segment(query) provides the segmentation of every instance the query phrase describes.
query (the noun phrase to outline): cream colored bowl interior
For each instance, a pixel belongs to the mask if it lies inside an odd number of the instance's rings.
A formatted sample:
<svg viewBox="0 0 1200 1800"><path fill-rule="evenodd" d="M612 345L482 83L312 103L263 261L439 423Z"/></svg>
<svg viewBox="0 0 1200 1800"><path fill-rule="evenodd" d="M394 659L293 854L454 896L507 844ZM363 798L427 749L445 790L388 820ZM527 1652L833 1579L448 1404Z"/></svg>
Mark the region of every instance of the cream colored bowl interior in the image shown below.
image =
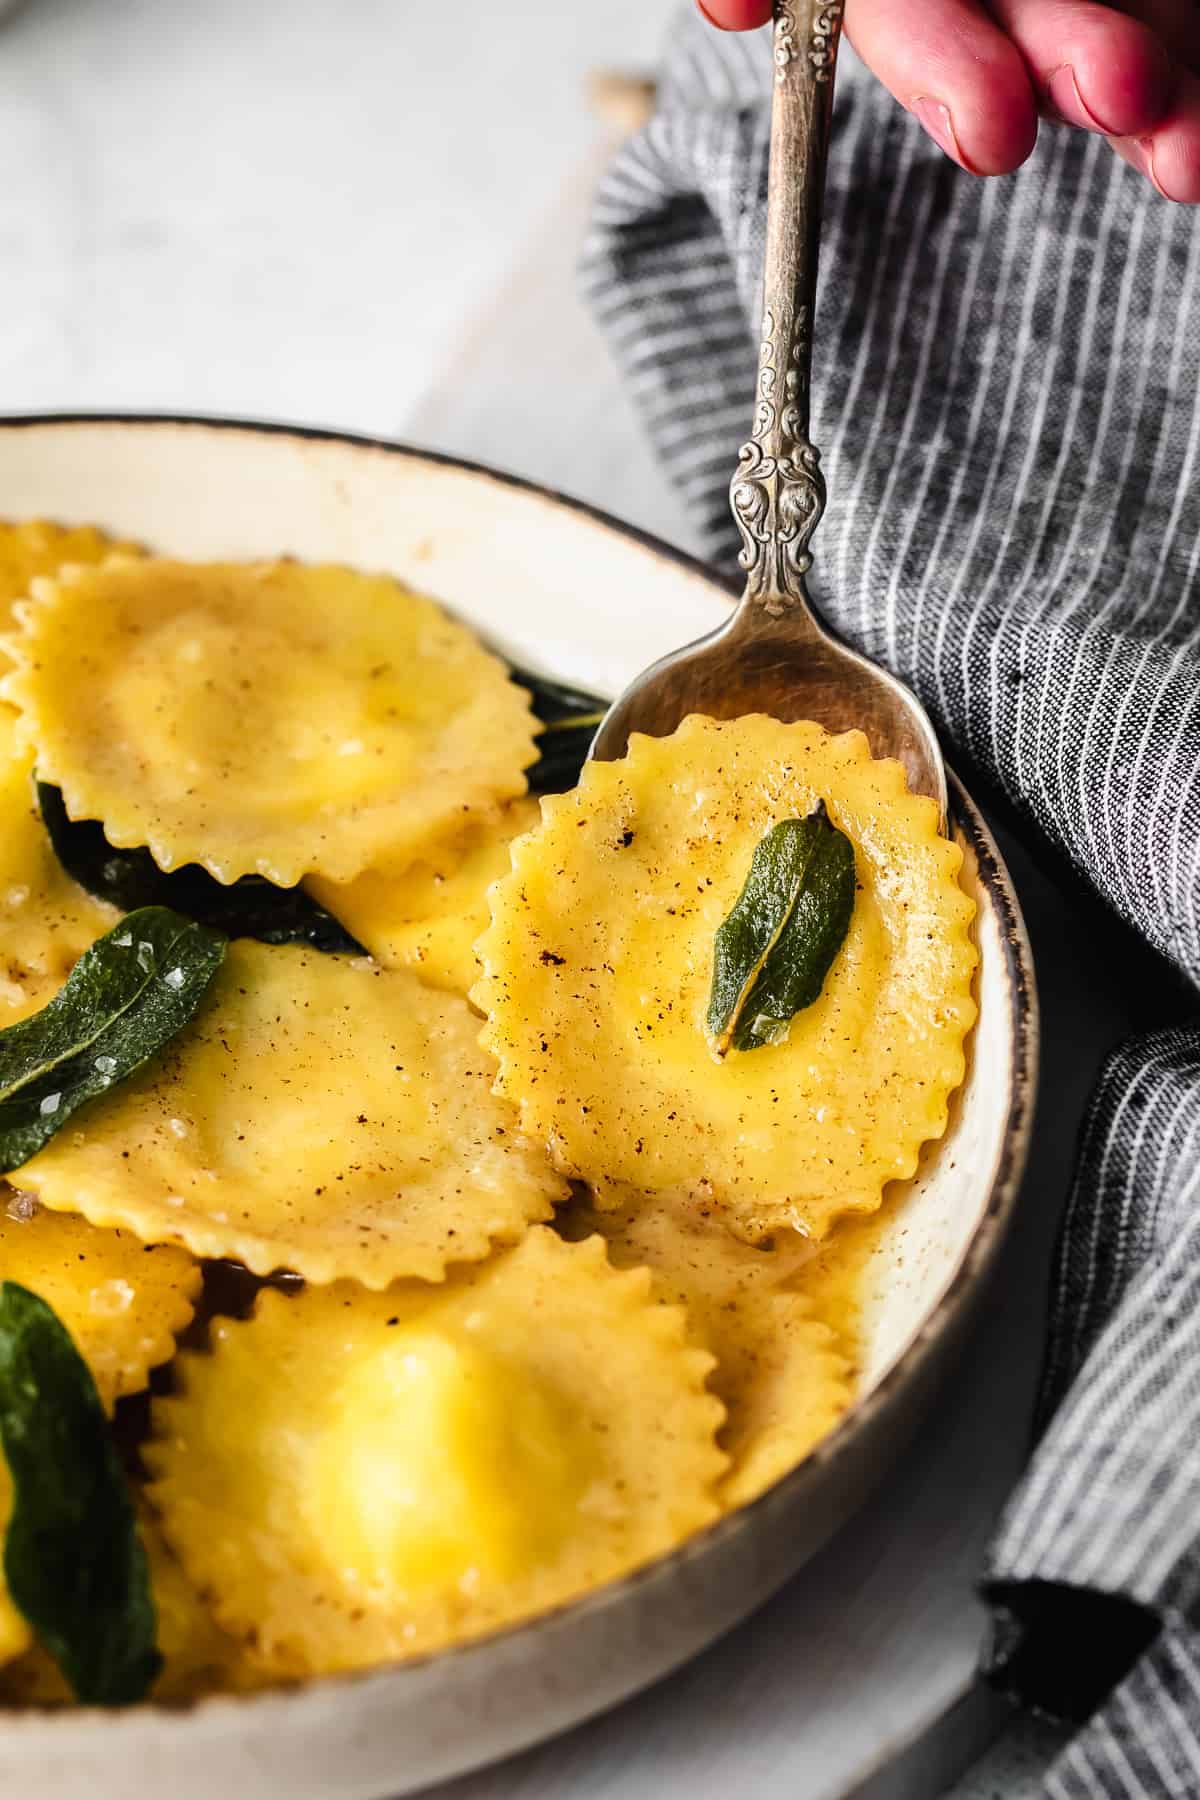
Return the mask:
<svg viewBox="0 0 1200 1800"><path fill-rule="evenodd" d="M0 426L0 516L92 521L162 552L196 558L290 555L391 571L448 604L502 650L548 672L611 695L650 660L715 626L727 612L728 593L699 567L549 496L455 465L342 440L172 422L143 424L94 421ZM36 1736L0 1721L0 1786L55 1768L42 1791L49 1796L101 1791L108 1753L145 1754L147 1774L121 1792L149 1794L152 1769L179 1800L231 1779L243 1794L371 1795L454 1772L607 1704L689 1653L755 1603L830 1531L867 1482L844 1475L859 1431L865 1460L881 1461L889 1430L873 1425L869 1408L845 1427L825 1469L819 1456L791 1495L752 1510L746 1526L775 1541L728 1574L729 1594L716 1572L707 1602L691 1596L678 1631L663 1629L661 1645L616 1671L559 1678L509 1717L481 1721L479 1695L503 1691L502 1656L490 1647L443 1663L442 1705L469 1707L457 1739L435 1720L428 1666L323 1691L301 1716L297 1697L228 1705L139 1727L136 1746L121 1720L28 1722ZM867 1273L866 1385L877 1384L937 1315L939 1305L988 1229L997 1237L1025 1147L1032 1001L1021 928L1003 871L976 820L966 834L968 880L979 898L979 1021L951 1128L896 1207ZM281 1763L262 1761L262 1732L277 1744L303 1723L284 1786ZM546 1656L570 1663L570 1634L560 1621L545 1629ZM187 1733L208 1746L203 1786L187 1770ZM663 1575L662 1619L679 1597ZM391 1704L369 1701L381 1682L392 1682ZM902 1409L905 1369L885 1406ZM972 834L990 867L981 883ZM375 1740L363 1742L366 1717L375 1719ZM513 1667L537 1652L504 1653ZM321 1747L298 1752L314 1733Z"/></svg>

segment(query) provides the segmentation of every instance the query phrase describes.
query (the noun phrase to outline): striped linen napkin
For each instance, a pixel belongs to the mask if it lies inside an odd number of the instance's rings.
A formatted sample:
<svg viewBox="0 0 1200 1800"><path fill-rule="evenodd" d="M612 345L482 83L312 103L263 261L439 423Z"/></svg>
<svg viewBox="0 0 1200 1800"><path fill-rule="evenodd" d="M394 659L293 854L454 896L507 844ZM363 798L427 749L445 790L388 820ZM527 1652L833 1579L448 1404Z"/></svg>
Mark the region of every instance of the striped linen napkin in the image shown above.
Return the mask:
<svg viewBox="0 0 1200 1800"><path fill-rule="evenodd" d="M1095 136L1049 129L1019 176L983 183L956 170L845 49L824 234L813 414L831 496L818 543L813 591L839 632L915 686L952 749L1187 979L1187 1023L1125 1045L1108 1059L1088 1117L1055 1277L1037 1451L999 1526L982 1579L997 1619L991 1663L1026 1700L1082 1724L1045 1779L1053 1797L1200 1795L1200 1000L1200 363L1200 218L1160 199ZM690 17L677 25L654 119L620 154L598 194L583 263L583 283L666 467L684 493L713 560L731 565L738 547L726 500L732 460L752 412L769 117L770 45L766 35L722 36Z"/></svg>

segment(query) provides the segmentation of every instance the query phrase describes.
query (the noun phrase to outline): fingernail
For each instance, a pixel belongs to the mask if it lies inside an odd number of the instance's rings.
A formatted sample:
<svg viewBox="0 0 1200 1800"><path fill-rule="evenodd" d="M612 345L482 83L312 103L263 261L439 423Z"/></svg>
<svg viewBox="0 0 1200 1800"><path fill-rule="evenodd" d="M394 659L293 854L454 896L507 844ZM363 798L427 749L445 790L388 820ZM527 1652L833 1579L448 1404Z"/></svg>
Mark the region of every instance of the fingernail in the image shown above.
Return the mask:
<svg viewBox="0 0 1200 1800"><path fill-rule="evenodd" d="M1154 162L1154 148L1153 139L1149 137L1141 139L1128 137L1113 142L1118 142L1125 156L1151 183L1160 196L1170 201L1174 197L1167 191L1158 177Z"/></svg>
<svg viewBox="0 0 1200 1800"><path fill-rule="evenodd" d="M947 106L934 98L922 95L913 102L912 111L928 134L946 154L969 169L971 165L963 154L955 134L951 115Z"/></svg>
<svg viewBox="0 0 1200 1800"><path fill-rule="evenodd" d="M715 19L704 4L704 0L695 0L698 8L704 18L710 25L719 30L726 30L727 28L719 21Z"/></svg>
<svg viewBox="0 0 1200 1800"><path fill-rule="evenodd" d="M1044 85L1059 120L1109 136L1109 130L1095 115L1083 100L1073 68L1064 64L1045 77Z"/></svg>
<svg viewBox="0 0 1200 1800"><path fill-rule="evenodd" d="M1143 159L1145 172L1160 195L1170 202L1181 204L1196 204L1189 195L1172 192L1170 186L1159 175L1155 157L1155 144L1153 138L1138 140L1138 149Z"/></svg>
<svg viewBox="0 0 1200 1800"><path fill-rule="evenodd" d="M1169 200L1173 198L1164 187L1158 176L1155 166L1153 138L1137 140L1137 149L1143 171L1160 195Z"/></svg>

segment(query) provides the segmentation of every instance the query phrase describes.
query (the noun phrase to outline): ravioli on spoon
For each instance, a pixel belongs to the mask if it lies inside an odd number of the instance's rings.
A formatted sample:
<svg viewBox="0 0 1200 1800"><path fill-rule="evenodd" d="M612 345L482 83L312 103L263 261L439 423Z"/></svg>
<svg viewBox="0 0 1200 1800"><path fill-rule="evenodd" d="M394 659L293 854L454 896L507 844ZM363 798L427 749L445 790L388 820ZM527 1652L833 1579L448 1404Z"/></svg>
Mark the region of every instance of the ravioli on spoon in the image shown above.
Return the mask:
<svg viewBox="0 0 1200 1800"><path fill-rule="evenodd" d="M813 724L752 716L723 723L693 716L666 738L634 737L623 760L587 764L576 791L543 800L543 826L514 845L514 870L492 891L493 923L477 947L485 972L472 993L489 1020L483 1038L499 1060L498 1090L519 1105L525 1131L547 1144L559 1169L604 1191L611 1184L717 1204L753 1239L785 1227L820 1239L839 1214L877 1208L886 1181L913 1175L921 1145L945 1131L950 1096L965 1075L964 1040L974 1019L972 903L957 882L962 850L939 834L936 803L908 792L900 765L872 758L861 732L832 736ZM780 821L807 818L820 803L852 846L858 885L846 935L815 999L792 1017L777 1040L716 1056L709 1016L718 933L737 905L758 847Z"/></svg>

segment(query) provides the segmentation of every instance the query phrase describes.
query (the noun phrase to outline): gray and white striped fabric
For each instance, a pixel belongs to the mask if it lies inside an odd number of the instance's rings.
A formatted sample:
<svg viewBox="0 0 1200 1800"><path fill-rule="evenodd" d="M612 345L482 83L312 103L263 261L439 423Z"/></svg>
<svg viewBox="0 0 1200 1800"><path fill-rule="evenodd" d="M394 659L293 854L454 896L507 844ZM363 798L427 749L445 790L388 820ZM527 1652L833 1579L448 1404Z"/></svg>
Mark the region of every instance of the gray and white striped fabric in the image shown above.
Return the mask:
<svg viewBox="0 0 1200 1800"><path fill-rule="evenodd" d="M817 542L815 593L840 631L917 687L947 740L1154 947L1200 984L1200 220L1160 200L1095 137L1051 129L1018 177L983 183L955 171L845 49L841 65L824 243L813 423L832 497ZM1046 1780L1054 1797L1200 1795L1200 999L1192 1022L1124 1047L1110 1059L1091 1108L1060 1255L1042 1407L1048 1427L998 1532L984 1577L998 1613L998 1657L1030 1700L1089 1718ZM725 37L688 18L678 26L654 121L622 152L599 192L583 265L584 286L666 465L689 502L713 559L731 564L736 552L725 487L752 406L771 55L765 36Z"/></svg>

